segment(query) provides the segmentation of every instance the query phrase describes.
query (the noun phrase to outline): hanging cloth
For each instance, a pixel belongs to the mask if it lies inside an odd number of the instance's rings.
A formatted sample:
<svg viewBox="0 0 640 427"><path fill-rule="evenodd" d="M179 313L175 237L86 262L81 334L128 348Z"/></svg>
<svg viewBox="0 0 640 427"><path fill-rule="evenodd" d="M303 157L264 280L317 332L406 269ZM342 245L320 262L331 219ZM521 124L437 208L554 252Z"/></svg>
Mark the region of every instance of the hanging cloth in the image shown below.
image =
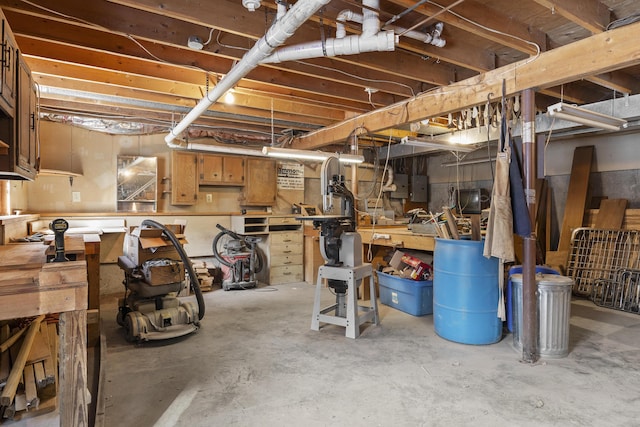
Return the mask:
<svg viewBox="0 0 640 427"><path fill-rule="evenodd" d="M513 232L522 237L526 237L530 236L532 231L530 217L525 195L520 163L521 156L519 155L517 147L509 137L509 146L511 150L511 159L509 171L510 183L510 191L512 208L513 222Z"/></svg>
<svg viewBox="0 0 640 427"><path fill-rule="evenodd" d="M486 258L495 257L500 258L506 262L511 262L515 261L515 255L513 237L513 221L510 190L510 174L511 152L510 144L507 141L507 127L506 114L503 113L501 123L501 130L500 141L497 154L495 174L492 192L492 196L483 253Z"/></svg>

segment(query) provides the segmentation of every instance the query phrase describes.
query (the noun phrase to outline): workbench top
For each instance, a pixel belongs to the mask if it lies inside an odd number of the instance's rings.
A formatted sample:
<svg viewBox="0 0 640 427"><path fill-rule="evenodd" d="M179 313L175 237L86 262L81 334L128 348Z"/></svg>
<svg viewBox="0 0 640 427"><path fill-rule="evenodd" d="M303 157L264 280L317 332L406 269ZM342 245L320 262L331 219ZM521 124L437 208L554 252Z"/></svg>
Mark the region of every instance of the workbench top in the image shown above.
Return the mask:
<svg viewBox="0 0 640 427"><path fill-rule="evenodd" d="M435 247L435 235L418 234L408 230L406 225L401 226L385 226L372 228L370 227L360 227L356 230L361 236L363 244L370 244L382 246L389 246L394 247L429 251L433 251Z"/></svg>
<svg viewBox="0 0 640 427"><path fill-rule="evenodd" d="M10 319L52 313L87 309L87 270L85 261L77 261L58 263L46 263L46 256L47 246L41 243L22 243L0 245L0 319Z"/></svg>

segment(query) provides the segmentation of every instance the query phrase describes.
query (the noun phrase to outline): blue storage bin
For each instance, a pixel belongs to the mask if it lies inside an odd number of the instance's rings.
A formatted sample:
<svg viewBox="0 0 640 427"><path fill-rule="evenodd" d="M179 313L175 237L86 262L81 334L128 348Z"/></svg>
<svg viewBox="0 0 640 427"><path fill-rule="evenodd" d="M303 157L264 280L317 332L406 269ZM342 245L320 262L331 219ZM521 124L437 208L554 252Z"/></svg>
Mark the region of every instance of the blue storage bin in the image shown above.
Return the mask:
<svg viewBox="0 0 640 427"><path fill-rule="evenodd" d="M514 265L509 269L508 273L508 277L506 295L506 317L507 327L509 332L513 332L514 329L513 324L514 315L513 312L513 298L512 281L511 276L515 274L521 274L523 266L521 265ZM549 274L559 275L560 273L552 268L545 266L536 265L535 271L536 273Z"/></svg>
<svg viewBox="0 0 640 427"><path fill-rule="evenodd" d="M421 316L433 313L433 281L417 281L403 278L380 272L376 272L380 293L380 301L381 303L415 316Z"/></svg>

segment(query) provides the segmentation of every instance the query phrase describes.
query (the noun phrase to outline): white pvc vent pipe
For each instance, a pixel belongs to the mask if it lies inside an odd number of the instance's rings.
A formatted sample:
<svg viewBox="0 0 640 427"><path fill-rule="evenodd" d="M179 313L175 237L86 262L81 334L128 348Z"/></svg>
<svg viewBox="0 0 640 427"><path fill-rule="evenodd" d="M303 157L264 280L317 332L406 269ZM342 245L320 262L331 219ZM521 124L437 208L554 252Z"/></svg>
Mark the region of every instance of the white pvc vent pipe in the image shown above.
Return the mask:
<svg viewBox="0 0 640 427"><path fill-rule="evenodd" d="M185 148L178 144L172 144L173 140L201 115L226 92L245 76L274 51L277 47L281 45L306 21L321 7L328 4L330 0L300 0L293 5L289 11L272 25L267 32L220 81L165 137L165 142L172 148Z"/></svg>
<svg viewBox="0 0 640 427"><path fill-rule="evenodd" d="M363 0L363 7L364 15L355 14L349 11L340 12L358 16L358 23L362 23L362 34L347 36L343 25L337 24L336 38L331 38L324 41L317 41L284 47L275 51L272 55L264 59L261 63L276 63L322 57L330 57L342 55L352 55L366 52L393 51L398 40L393 31L380 31L380 22L376 11L379 7L379 0Z"/></svg>

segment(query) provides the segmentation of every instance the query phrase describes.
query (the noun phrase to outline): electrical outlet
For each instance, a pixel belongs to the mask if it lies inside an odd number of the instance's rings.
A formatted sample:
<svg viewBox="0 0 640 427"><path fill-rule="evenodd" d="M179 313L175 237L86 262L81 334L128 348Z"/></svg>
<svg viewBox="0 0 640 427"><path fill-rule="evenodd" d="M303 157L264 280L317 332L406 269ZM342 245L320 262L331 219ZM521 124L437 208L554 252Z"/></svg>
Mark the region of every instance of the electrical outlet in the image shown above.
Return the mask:
<svg viewBox="0 0 640 427"><path fill-rule="evenodd" d="M72 192L72 202L77 203L81 202L81 193L79 192Z"/></svg>
<svg viewBox="0 0 640 427"><path fill-rule="evenodd" d="M212 195L211 193L207 193L206 196L206 203L212 203L213 199L212 200Z"/></svg>

